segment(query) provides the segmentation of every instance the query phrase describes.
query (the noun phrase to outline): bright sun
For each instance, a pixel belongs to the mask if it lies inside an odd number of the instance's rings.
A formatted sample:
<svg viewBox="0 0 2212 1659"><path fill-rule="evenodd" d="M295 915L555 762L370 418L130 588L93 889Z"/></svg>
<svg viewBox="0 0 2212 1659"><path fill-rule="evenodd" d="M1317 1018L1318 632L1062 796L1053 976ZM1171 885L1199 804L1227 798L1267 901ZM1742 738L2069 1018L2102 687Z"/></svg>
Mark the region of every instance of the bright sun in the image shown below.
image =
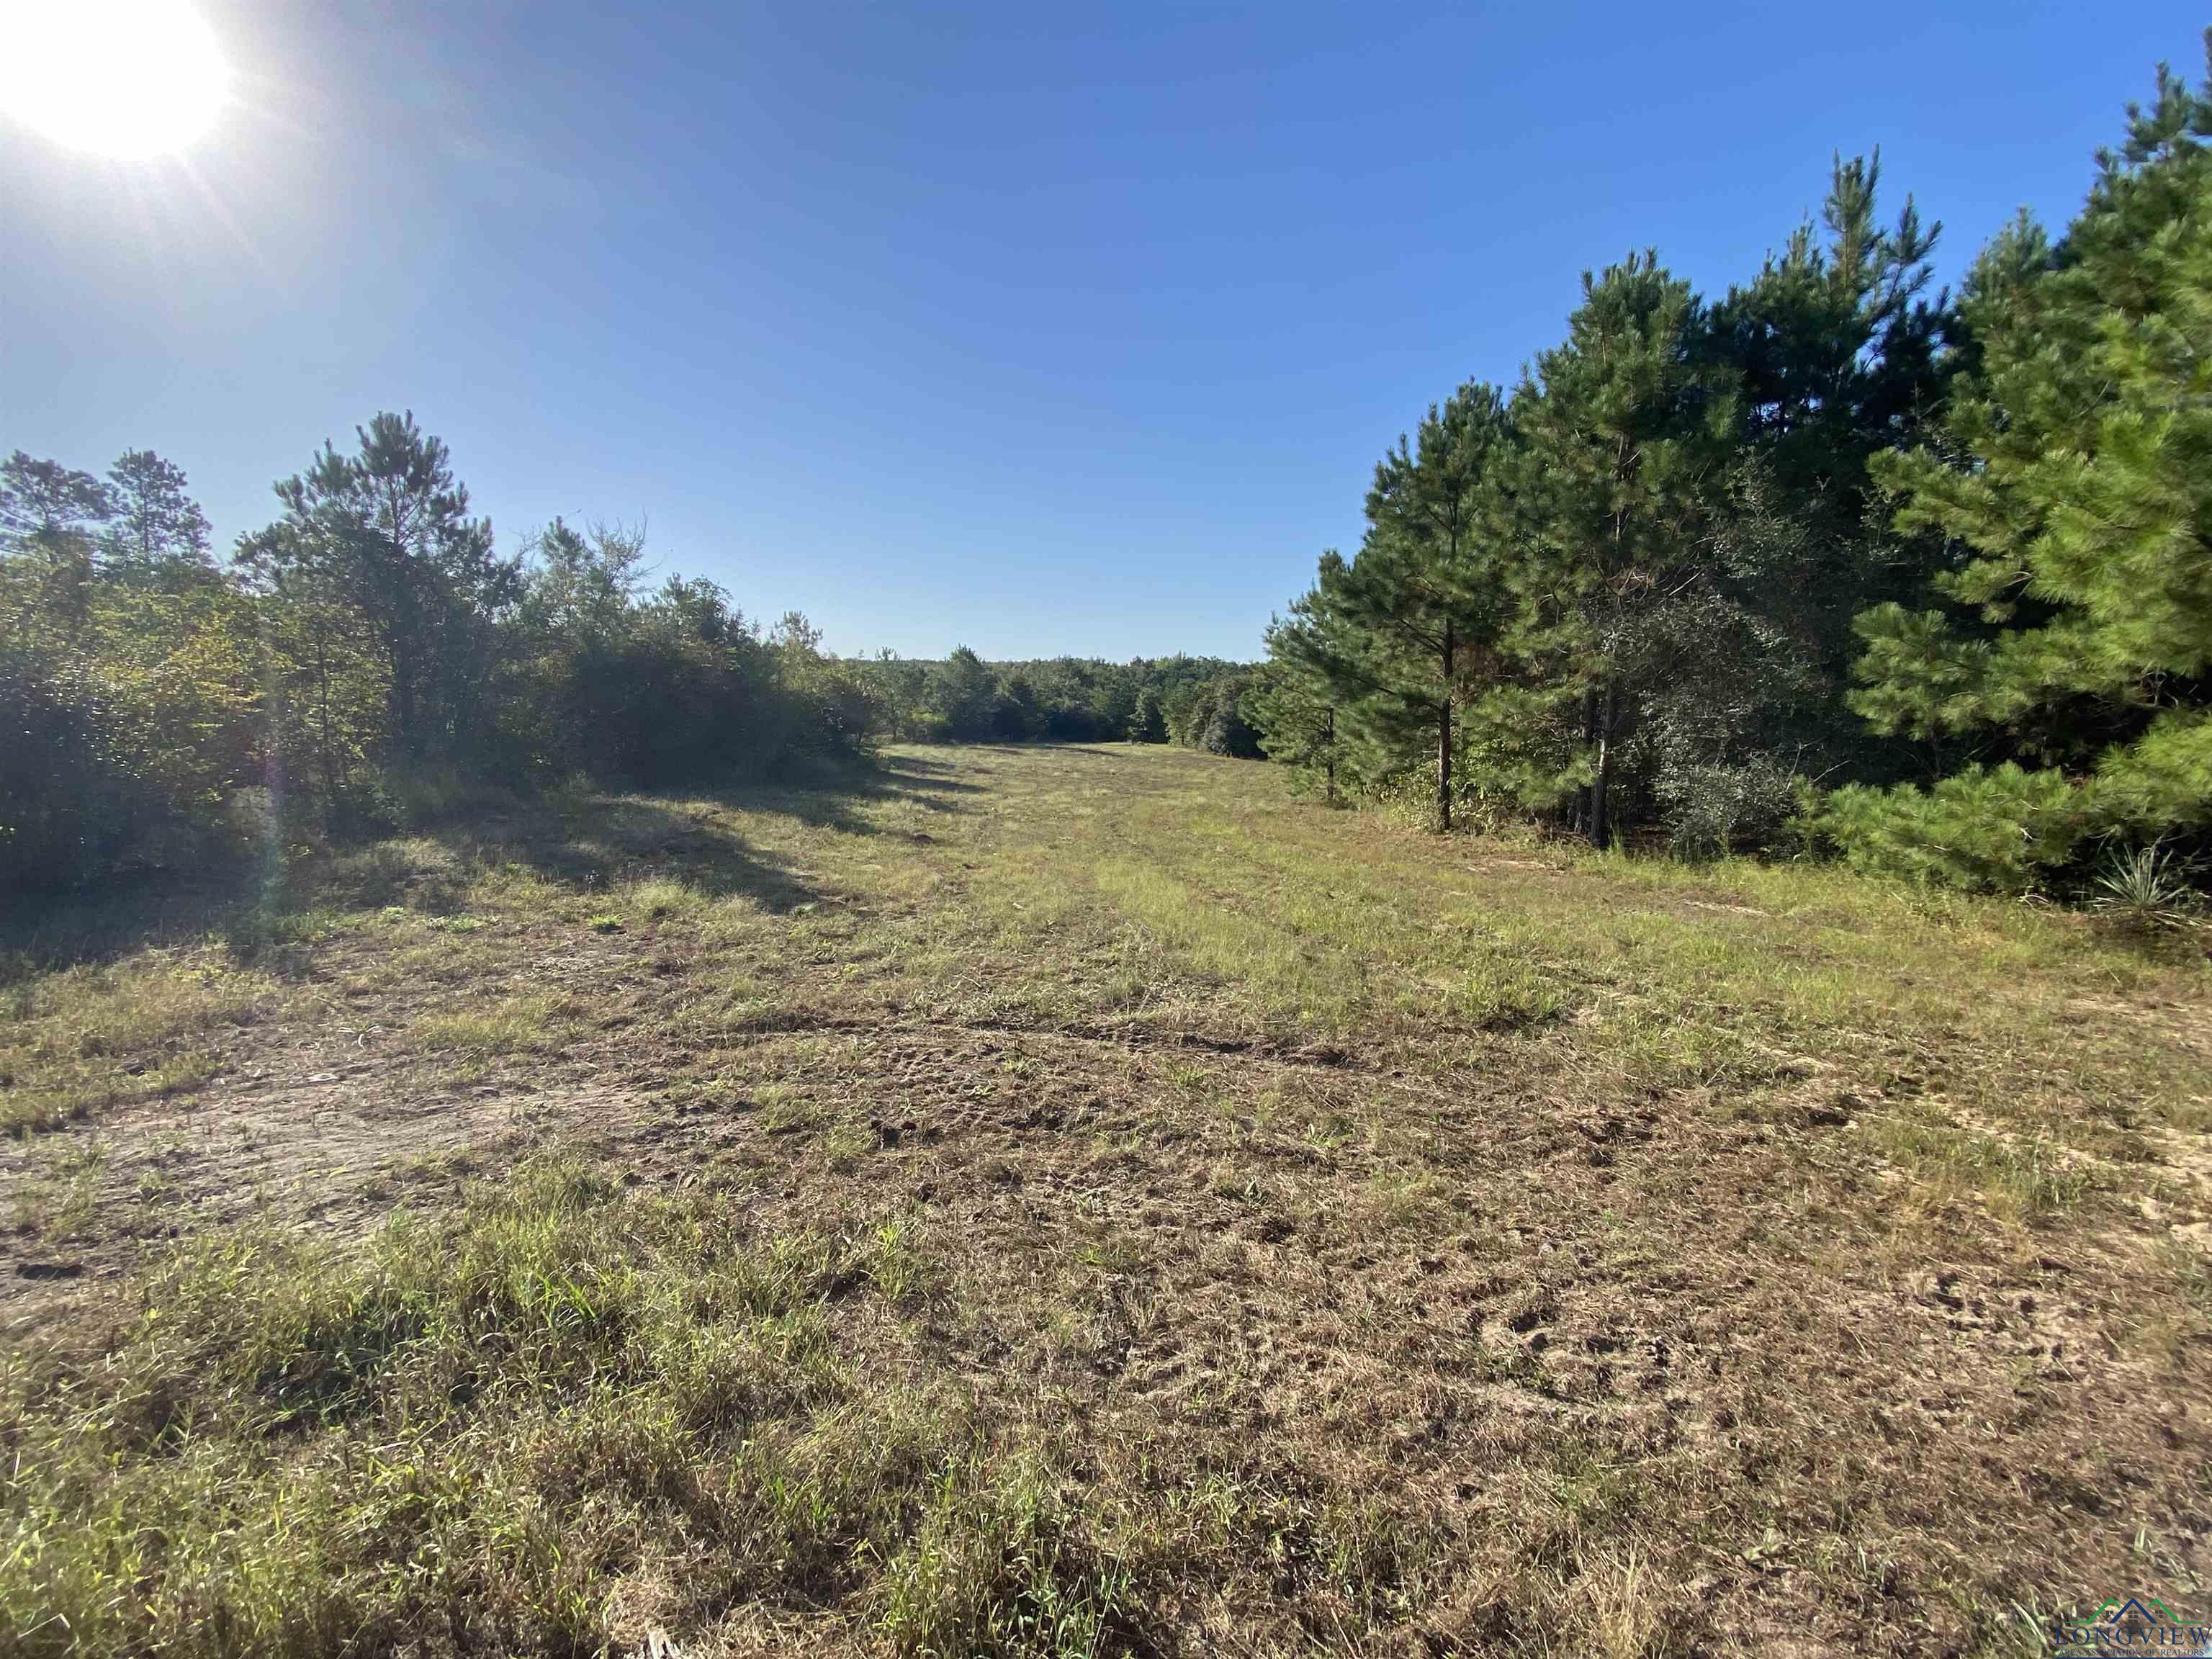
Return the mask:
<svg viewBox="0 0 2212 1659"><path fill-rule="evenodd" d="M0 110L61 144L116 158L141 159L182 150L208 130L226 102L229 76L210 29L182 0L0 0Z"/></svg>

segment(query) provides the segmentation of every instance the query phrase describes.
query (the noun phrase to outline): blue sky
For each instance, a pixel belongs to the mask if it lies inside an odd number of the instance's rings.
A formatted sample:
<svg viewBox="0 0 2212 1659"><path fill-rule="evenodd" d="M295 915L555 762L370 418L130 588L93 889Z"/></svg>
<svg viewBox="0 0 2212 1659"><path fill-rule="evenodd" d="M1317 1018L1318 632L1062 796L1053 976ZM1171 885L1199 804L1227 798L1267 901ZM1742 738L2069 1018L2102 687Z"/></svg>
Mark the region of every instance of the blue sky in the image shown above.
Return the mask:
<svg viewBox="0 0 2212 1659"><path fill-rule="evenodd" d="M0 442L98 469L126 446L152 446L186 467L223 543L272 516L269 483L381 407L410 407L440 435L507 546L554 514L647 521L661 565L717 579L752 613L805 610L836 649L934 656L964 641L988 655L1256 653L1267 617L1304 586L1322 547L1353 544L1373 459L1431 402L1470 375L1506 380L1559 333L1582 270L1645 245L1709 292L1748 273L1819 201L1831 154L1881 147L1887 190L1944 222L1946 277L2019 205L2063 222L2160 58L2195 76L2203 14L2176 4L1866 4L1848 12L1763 5L1164 6L264 4L202 0L238 83L217 128L181 159L127 165L81 157L0 118Z"/></svg>

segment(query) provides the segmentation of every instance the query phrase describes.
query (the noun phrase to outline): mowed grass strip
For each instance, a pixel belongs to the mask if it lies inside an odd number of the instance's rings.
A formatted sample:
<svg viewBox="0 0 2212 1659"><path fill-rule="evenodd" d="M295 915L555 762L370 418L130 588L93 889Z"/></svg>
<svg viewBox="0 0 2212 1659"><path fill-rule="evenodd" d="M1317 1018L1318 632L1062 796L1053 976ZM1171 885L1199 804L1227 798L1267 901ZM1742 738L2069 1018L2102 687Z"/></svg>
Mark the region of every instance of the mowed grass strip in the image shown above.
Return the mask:
<svg viewBox="0 0 2212 1659"><path fill-rule="evenodd" d="M1294 799L1271 767L1111 745L890 753L873 780L682 798L556 794L369 848L301 856L252 927L75 965L13 965L0 1054L59 1102L22 1118L10 1218L50 1265L133 1227L134 1107L172 1061L214 1103L240 1067L289 1077L331 1068L420 1112L446 1111L455 1076L586 1102L620 1139L617 1158L471 1152L477 1186L406 1188L426 1212L378 1228L220 1228L143 1255L121 1313L98 1295L6 1352L0 1646L32 1652L635 1651L658 1627L702 1655L788 1647L908 1654L1710 1651L1749 1630L1796 1632L1808 1650L2033 1653L2037 1623L2126 1573L2189 1601L2206 1443L2186 1402L2212 1349L2203 1133L2212 1085L2212 993L2202 955L2053 911L1919 893L1820 866L1676 866L1511 837L1451 839ZM173 1168L207 1191L216 1148L173 1110Z"/></svg>

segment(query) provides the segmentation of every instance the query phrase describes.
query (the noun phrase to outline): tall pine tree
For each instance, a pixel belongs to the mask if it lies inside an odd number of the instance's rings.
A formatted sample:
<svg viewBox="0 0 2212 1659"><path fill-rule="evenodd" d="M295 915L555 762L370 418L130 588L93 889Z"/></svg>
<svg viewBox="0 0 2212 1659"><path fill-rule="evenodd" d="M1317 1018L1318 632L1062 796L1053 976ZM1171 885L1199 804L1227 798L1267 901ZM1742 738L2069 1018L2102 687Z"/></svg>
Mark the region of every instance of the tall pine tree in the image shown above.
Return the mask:
<svg viewBox="0 0 2212 1659"><path fill-rule="evenodd" d="M1500 585L1513 602L1489 709L1494 731L1501 705L1517 715L1572 709L1573 732L1551 787L1561 797L1572 791L1575 819L1595 847L1609 844L1624 746L1636 733L1645 696L1673 672L1698 632L1680 625L1683 605L1711 592L1717 506L1733 453L1733 376L1698 351L1702 314L1690 290L1646 252L1583 280L1584 293L1563 344L1541 355L1512 403L1514 443L1496 495ZM1533 706L1523 693L1533 684L1542 695Z"/></svg>
<svg viewBox="0 0 2212 1659"><path fill-rule="evenodd" d="M467 489L455 479L445 445L418 428L412 416L386 412L357 430L358 450L344 456L328 445L307 471L278 483L275 489L287 513L278 526L241 544L240 562L267 580L314 567L314 586L327 589L368 619L389 673L387 737L398 753L414 757L459 738L477 711L477 693L490 666L489 623L514 604L521 592L520 562L495 556L490 523L470 516Z"/></svg>
<svg viewBox="0 0 2212 1659"><path fill-rule="evenodd" d="M2082 834L2112 831L2144 839L2212 823L2212 101L2161 68L2152 106L2131 110L2125 144L2100 156L2100 175L2081 216L2055 247L2023 220L1978 263L1965 303L1979 361L1958 390L1941 444L1882 457L1875 465L1905 527L1941 534L1953 555L1922 610L1883 604L1862 617L1863 687L1853 701L1876 727L1948 744L1962 764L1928 791L1839 791L1830 821L1855 857L1966 880L2010 885L2071 856Z"/></svg>
<svg viewBox="0 0 2212 1659"><path fill-rule="evenodd" d="M1370 772L1413 769L1425 750L1433 764L1435 822L1440 832L1451 830L1454 796L1455 714L1469 668L1494 640L1499 617L1497 591L1478 541L1478 489L1505 441L1503 402L1494 386L1469 382L1440 407L1432 407L1410 442L1404 438L1379 462L1366 503L1367 529L1358 556L1347 562L1334 553L1323 556L1316 586L1297 608L1309 625L1279 634L1277 648L1302 672L1325 681L1345 714L1346 737L1370 751Z"/></svg>

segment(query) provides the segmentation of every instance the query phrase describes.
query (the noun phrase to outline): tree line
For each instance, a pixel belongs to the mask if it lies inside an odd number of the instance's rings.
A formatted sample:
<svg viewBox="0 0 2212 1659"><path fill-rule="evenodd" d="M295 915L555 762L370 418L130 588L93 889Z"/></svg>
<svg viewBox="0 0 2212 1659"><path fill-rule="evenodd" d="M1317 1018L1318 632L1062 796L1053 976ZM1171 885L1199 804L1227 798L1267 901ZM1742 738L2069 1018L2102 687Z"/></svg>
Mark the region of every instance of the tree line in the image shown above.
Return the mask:
<svg viewBox="0 0 2212 1659"><path fill-rule="evenodd" d="M64 888L132 865L187 863L264 835L274 816L288 836L356 833L401 822L423 795L465 777L520 786L577 775L647 786L757 775L863 746L882 723L873 693L797 612L763 628L712 582L675 575L653 582L641 534L616 525L553 523L503 556L440 443L406 415L382 414L275 487L280 514L219 563L182 470L147 450L127 453L102 477L15 451L0 468L0 888Z"/></svg>
<svg viewBox="0 0 2212 1659"><path fill-rule="evenodd" d="M1707 298L1644 252L1585 278L1564 339L1535 355L1514 387L1464 384L1376 465L1358 551L1323 554L1313 586L1274 622L1249 702L1266 750L1334 793L1424 799L1436 824L1527 817L1605 845L1629 837L1697 855L1818 843L1868 867L2000 890L2075 880L2100 848L2198 847L2212 811L2212 100L2161 67L2152 100L2130 108L2123 143L2100 154L2085 206L2055 239L2024 215L1985 246L1956 293L1930 290L1938 226L1879 211L1880 156L1836 162L1818 225L1800 225L1750 279Z"/></svg>
<svg viewBox="0 0 2212 1659"><path fill-rule="evenodd" d="M2054 238L2024 215L1987 244L1956 292L1930 290L1937 226L1879 210L1879 157L1837 161L1818 224L1800 225L1749 279L1707 298L1644 252L1585 278L1564 339L1535 355L1514 387L1464 384L1377 463L1355 554L1324 553L1313 585L1271 624L1262 665L1181 656L1132 661L838 659L799 612L763 627L710 581L653 574L639 532L557 520L503 556L437 439L386 412L275 486L279 514L220 562L179 468L135 449L100 476L15 451L0 477L0 888L64 887L135 863L184 862L266 828L343 835L399 822L430 780L477 775L517 786L574 775L642 787L754 777L863 750L876 740L1146 741L1281 761L1328 796L1419 801L1439 829L1517 817L1589 839L1663 842L1685 855L1820 847L1863 866L1989 889L2069 885L2116 848L2203 854L2212 816L2212 100L2162 68L2069 225Z"/></svg>
<svg viewBox="0 0 2212 1659"><path fill-rule="evenodd" d="M745 781L857 754L884 737L919 741L1138 740L1257 757L1257 738L1238 710L1248 671L1213 659L987 664L963 647L943 662L835 657L800 612L763 627L711 581L652 571L642 533L617 524L552 522L503 556L441 443L406 414L382 413L274 487L279 514L219 561L183 470L149 450L130 451L100 476L16 450L0 464L0 889L61 890L134 866L190 865L266 836L357 836L395 826L482 781L516 788L577 777L636 788Z"/></svg>
<svg viewBox="0 0 2212 1659"><path fill-rule="evenodd" d="M1127 741L1143 744L1171 744L1224 756L1257 759L1262 751L1245 707L1252 693L1250 666L1208 657L1140 658L1124 664L1073 658L991 663L963 645L942 662L899 659L887 652L857 665L881 702L887 730L902 740L920 742Z"/></svg>

